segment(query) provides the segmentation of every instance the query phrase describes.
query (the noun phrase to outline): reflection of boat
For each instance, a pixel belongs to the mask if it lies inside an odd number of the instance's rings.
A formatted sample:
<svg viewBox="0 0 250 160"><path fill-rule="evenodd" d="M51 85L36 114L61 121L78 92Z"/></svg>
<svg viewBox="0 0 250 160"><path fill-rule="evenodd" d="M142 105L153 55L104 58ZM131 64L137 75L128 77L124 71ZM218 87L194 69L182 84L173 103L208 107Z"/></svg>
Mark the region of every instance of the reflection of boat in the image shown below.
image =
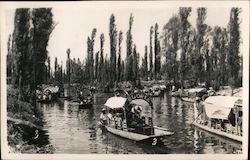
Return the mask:
<svg viewBox="0 0 250 160"><path fill-rule="evenodd" d="M161 92L160 86L156 85L152 87L152 91L151 96L155 97L160 96Z"/></svg>
<svg viewBox="0 0 250 160"><path fill-rule="evenodd" d="M59 91L59 87L57 86L49 86L44 89L42 90L44 91L38 90L36 92L37 98L37 102L43 103L47 103L52 101L56 99L58 97L59 97L60 92Z"/></svg>
<svg viewBox="0 0 250 160"><path fill-rule="evenodd" d="M198 127L209 132L237 141L242 142L242 100L240 97L220 96L212 96L207 98L204 102L199 103L195 103L194 108L194 110L195 120L193 124Z"/></svg>
<svg viewBox="0 0 250 160"><path fill-rule="evenodd" d="M194 88L186 90L185 89L184 93L180 94L182 95L180 96L183 101L194 103L196 98L198 97L201 100L205 100L206 97L208 97L208 92L206 88Z"/></svg>
<svg viewBox="0 0 250 160"><path fill-rule="evenodd" d="M198 143L199 139L206 139L205 144L202 145L209 145L209 142L213 144L211 145L215 148L222 147L228 151L233 152L233 150L234 150L239 152L242 148L242 144L233 140L223 137L220 136L216 134L211 133L197 127L195 127L194 130L195 131L194 138L195 138L194 147L197 149L195 150L199 150L202 144ZM222 152L218 152L216 153L220 153ZM213 151L215 151L214 149Z"/></svg>
<svg viewBox="0 0 250 160"><path fill-rule="evenodd" d="M141 93L137 93L135 94L131 94L128 98L120 97L112 97L107 100L105 104L106 110L102 113L100 123L101 121L101 127L106 129L107 131L119 136L132 140L137 141L142 141L146 143L150 143L152 145L157 145L161 143L160 139L165 136L173 135L173 132L171 132L166 129L154 126L153 125L152 115L153 113L152 103L149 96ZM151 113L148 111L151 110Z"/></svg>

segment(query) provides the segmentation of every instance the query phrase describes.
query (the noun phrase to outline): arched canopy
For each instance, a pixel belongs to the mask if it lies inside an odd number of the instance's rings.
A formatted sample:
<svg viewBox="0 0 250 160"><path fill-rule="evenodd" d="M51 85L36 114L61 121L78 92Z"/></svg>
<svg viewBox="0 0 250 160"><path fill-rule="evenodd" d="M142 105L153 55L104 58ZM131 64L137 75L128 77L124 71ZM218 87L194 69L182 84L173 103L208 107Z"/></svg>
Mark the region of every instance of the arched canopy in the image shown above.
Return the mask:
<svg viewBox="0 0 250 160"><path fill-rule="evenodd" d="M112 109L123 108L125 105L127 101L127 99L122 97L112 97L108 99L104 105Z"/></svg>
<svg viewBox="0 0 250 160"><path fill-rule="evenodd" d="M239 105L240 100L242 102L240 97L222 96L210 96L212 97L208 97L204 102L204 105L205 111L208 117L211 118L219 119L223 119L227 120L229 115L231 111L235 106L235 105Z"/></svg>

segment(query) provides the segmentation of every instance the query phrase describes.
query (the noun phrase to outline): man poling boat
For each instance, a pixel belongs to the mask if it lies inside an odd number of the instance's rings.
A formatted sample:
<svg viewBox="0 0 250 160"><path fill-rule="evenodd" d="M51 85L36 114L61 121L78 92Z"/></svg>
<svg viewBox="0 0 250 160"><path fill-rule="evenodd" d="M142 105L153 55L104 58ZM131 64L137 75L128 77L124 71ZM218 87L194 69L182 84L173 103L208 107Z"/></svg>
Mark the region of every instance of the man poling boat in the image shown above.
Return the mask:
<svg viewBox="0 0 250 160"><path fill-rule="evenodd" d="M139 142L143 142L148 143L152 145L159 145L162 137L168 136L174 133L166 129L154 126L153 123L153 106L150 97L140 92L138 93L132 94L127 97L123 97L115 96L108 99L104 105L104 108L100 116L100 124L101 128L105 129L109 132L119 136Z"/></svg>

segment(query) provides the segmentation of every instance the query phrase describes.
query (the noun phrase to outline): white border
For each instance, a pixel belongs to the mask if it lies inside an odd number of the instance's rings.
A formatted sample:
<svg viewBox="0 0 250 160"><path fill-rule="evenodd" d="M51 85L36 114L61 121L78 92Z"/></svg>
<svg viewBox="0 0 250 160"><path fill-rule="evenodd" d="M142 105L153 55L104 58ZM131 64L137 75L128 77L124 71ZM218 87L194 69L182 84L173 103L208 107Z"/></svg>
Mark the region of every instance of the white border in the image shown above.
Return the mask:
<svg viewBox="0 0 250 160"><path fill-rule="evenodd" d="M147 160L148 159L181 159L179 160L193 159L247 159L248 147L248 125L249 121L248 117L249 109L248 111L249 101L249 1L146 1L142 2L136 1L95 1L81 2L76 2L0 2L0 11L1 19L0 17L1 37L1 84L1 147L2 159L49 159L47 160L61 159L115 159L113 160L121 159L125 160L130 159L134 159L138 158ZM6 98L6 57L3 51L6 51L7 46L6 44L7 40L3 34L5 30L5 18L4 10L9 9L27 7L27 8L32 7L32 8L45 7L72 8L88 8L92 9L101 8L130 8L132 7L137 9L142 8L160 8L183 7L189 7L187 6L194 7L239 7L243 9L242 15L243 21L241 25L242 29L241 35L243 43L243 86L243 99L244 97L243 106L244 113L243 120L243 139L244 137L243 146L243 154L204 154L200 155L194 154L166 154L162 155L158 154L148 155L133 155L96 154L54 154L50 155L38 154L11 154L7 153L7 141Z"/></svg>

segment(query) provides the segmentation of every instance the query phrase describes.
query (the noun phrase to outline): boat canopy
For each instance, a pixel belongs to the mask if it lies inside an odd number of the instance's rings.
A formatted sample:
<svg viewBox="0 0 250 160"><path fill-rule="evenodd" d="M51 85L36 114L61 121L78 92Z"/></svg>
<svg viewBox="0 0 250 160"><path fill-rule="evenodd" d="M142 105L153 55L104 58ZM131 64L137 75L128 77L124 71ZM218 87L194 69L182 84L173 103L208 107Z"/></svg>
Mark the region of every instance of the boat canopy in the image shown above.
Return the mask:
<svg viewBox="0 0 250 160"><path fill-rule="evenodd" d="M146 101L143 99L135 99L131 101L130 104L134 105L138 105L144 107L151 107L152 108L152 106L150 106L150 104Z"/></svg>
<svg viewBox="0 0 250 160"><path fill-rule="evenodd" d="M125 107L124 106L126 103L127 99L122 97L112 97L108 99L104 105L112 109L119 108Z"/></svg>
<svg viewBox="0 0 250 160"><path fill-rule="evenodd" d="M195 93L198 92L196 93L202 92L206 92L208 90L205 88L191 88L193 89L188 89L188 92L191 93Z"/></svg>
<svg viewBox="0 0 250 160"><path fill-rule="evenodd" d="M59 87L57 86L49 86L45 88L43 92L46 92L47 90L51 92L51 93L55 93L59 92Z"/></svg>
<svg viewBox="0 0 250 160"><path fill-rule="evenodd" d="M222 96L212 96L210 97L209 97L204 101L204 105L205 111L208 117L210 118L221 119L228 120L228 117L232 108L234 108L237 103L241 98L240 97Z"/></svg>

